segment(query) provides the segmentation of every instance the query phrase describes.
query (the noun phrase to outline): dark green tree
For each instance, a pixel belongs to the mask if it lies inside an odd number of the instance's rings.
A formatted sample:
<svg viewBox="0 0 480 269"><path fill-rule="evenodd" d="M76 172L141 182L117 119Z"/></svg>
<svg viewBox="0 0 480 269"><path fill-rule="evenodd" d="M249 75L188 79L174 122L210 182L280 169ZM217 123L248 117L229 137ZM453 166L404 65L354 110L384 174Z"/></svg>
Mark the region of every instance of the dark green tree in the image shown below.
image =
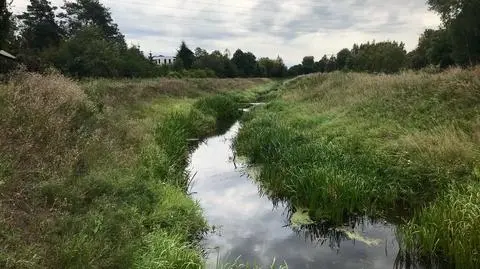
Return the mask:
<svg viewBox="0 0 480 269"><path fill-rule="evenodd" d="M195 61L195 56L193 52L189 49L184 41L182 41L182 42L176 56L177 61L180 60L181 60L185 69L191 69Z"/></svg>
<svg viewBox="0 0 480 269"><path fill-rule="evenodd" d="M299 64L293 66L288 69L288 76L289 76L293 77L298 76L303 74L303 65Z"/></svg>
<svg viewBox="0 0 480 269"><path fill-rule="evenodd" d="M55 63L56 67L66 74L77 77L116 77L121 75L120 67L122 64L121 50L117 44L106 38L102 29L96 26L89 26L78 30L74 36L63 42L57 52L51 54L51 61Z"/></svg>
<svg viewBox="0 0 480 269"><path fill-rule="evenodd" d="M336 61L337 61L336 65L337 65L338 70L344 70L349 69L349 65L351 61L352 54L349 49L345 48L343 49L337 53Z"/></svg>
<svg viewBox="0 0 480 269"><path fill-rule="evenodd" d="M30 50L34 50L34 52L38 52L46 48L58 46L62 38L61 30L56 21L54 12L57 8L52 6L49 0L30 0L30 3L27 7L27 11L17 17L21 20L21 35L22 49Z"/></svg>
<svg viewBox="0 0 480 269"><path fill-rule="evenodd" d="M407 55L403 43L387 41L388 42L378 42L380 43L372 42L373 43L368 42L364 44L358 45L355 44L352 50L351 67L352 70L360 72L369 72L392 73L398 72L403 68L407 66Z"/></svg>
<svg viewBox="0 0 480 269"><path fill-rule="evenodd" d="M284 77L286 76L288 71L284 63L282 58L278 57L276 58L278 59L273 60L269 58L260 58L258 62L261 76L268 77Z"/></svg>
<svg viewBox="0 0 480 269"><path fill-rule="evenodd" d="M241 76L245 76L243 69L243 68L245 64L244 55L245 55L242 50L238 49L237 49L233 55L232 59L230 60L238 67L239 71L239 75Z"/></svg>
<svg viewBox="0 0 480 269"><path fill-rule="evenodd" d="M316 72L320 72L322 73L326 72L327 65L329 61L327 55L324 55L319 61L315 63L315 70Z"/></svg>
<svg viewBox="0 0 480 269"><path fill-rule="evenodd" d="M302 61L303 71L304 74L309 74L314 72L315 64L314 56L305 56Z"/></svg>
<svg viewBox="0 0 480 269"><path fill-rule="evenodd" d="M15 33L15 24L14 17L9 9L9 5L12 3L7 3L6 0L0 0L0 48L16 55L18 51L18 43L14 33ZM0 74L6 73L12 70L15 66L17 62L5 58L0 56Z"/></svg>
<svg viewBox="0 0 480 269"><path fill-rule="evenodd" d="M155 65L152 61L145 57L143 52L139 49L141 47L133 46L126 50L121 52L119 65L118 72L121 77L129 77L133 78L138 77L151 77L156 75L155 70L156 70Z"/></svg>
<svg viewBox="0 0 480 269"><path fill-rule="evenodd" d="M439 13L446 28L449 33L452 43L452 56L456 63L462 65L474 65L480 62L480 21L478 18L478 14L480 14L480 0L427 0L428 3L431 9Z"/></svg>
<svg viewBox="0 0 480 269"><path fill-rule="evenodd" d="M71 37L73 34L87 26L96 26L101 29L106 39L117 43L126 48L126 45L124 37L119 30L118 26L112 19L110 10L97 0L78 0L71 2L65 2L63 8L66 12L59 15L62 19L63 17L62 24L66 31Z"/></svg>
<svg viewBox="0 0 480 269"><path fill-rule="evenodd" d="M198 46L195 50L194 55L196 59L198 59L202 57L204 57L208 55L208 52L206 50L199 47Z"/></svg>
<svg viewBox="0 0 480 269"><path fill-rule="evenodd" d="M335 56L333 54L328 60L325 70L325 72L332 72L336 70L337 70L337 60Z"/></svg>
<svg viewBox="0 0 480 269"><path fill-rule="evenodd" d="M196 58L193 68L197 69L212 70L217 77L229 77L237 73L236 66L234 67L230 65L231 61L223 54L220 51L216 50L209 54L203 50L197 50L199 57Z"/></svg>
<svg viewBox="0 0 480 269"><path fill-rule="evenodd" d="M11 18L12 14L10 11L6 0L0 0L0 48L4 48L7 46L10 30L11 32Z"/></svg>
<svg viewBox="0 0 480 269"><path fill-rule="evenodd" d="M253 53L249 52L245 53L242 50L238 49L234 54L231 60L237 67L238 68L238 72L240 76L249 77L255 76L258 71L257 70L257 62L256 57Z"/></svg>

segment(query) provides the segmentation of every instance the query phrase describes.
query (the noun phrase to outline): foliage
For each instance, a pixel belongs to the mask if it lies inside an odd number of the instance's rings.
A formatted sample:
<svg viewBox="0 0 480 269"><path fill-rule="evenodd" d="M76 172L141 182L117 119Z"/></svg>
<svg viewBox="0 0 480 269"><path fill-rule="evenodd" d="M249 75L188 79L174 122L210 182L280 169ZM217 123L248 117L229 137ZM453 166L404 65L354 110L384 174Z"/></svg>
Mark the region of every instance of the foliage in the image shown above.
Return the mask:
<svg viewBox="0 0 480 269"><path fill-rule="evenodd" d="M247 80L192 79L188 80L156 79L144 80L85 80L81 84L56 73L44 75L28 73L18 73L6 85L0 85L0 127L3 131L0 135L0 268L147 268L154 264L165 264L166 268L195 264L202 265L202 255L196 243L207 227L199 207L187 194L191 177L185 170L190 146L186 138L197 138L214 132L216 127L215 115L227 114L215 107L195 104L198 98L235 89L245 89L267 82L261 79ZM158 253L166 244L169 250ZM196 106L209 109L206 114Z"/></svg>
<svg viewBox="0 0 480 269"><path fill-rule="evenodd" d="M7 35L10 33L11 27L11 20L12 12L10 11L6 0L1 0L0 3L0 48L3 48L6 44L8 40L9 36Z"/></svg>
<svg viewBox="0 0 480 269"><path fill-rule="evenodd" d="M421 258L445 257L458 268L475 268L479 257L478 248L478 209L480 205L477 198L479 171L478 167L480 134L478 110L480 95L479 69L469 70L451 70L441 73L408 72L395 75L374 75L338 72L301 77L286 84L280 92L280 96L247 118L236 141L237 153L247 156L250 163L262 167L259 181L264 192L276 200L288 201L296 208L308 209L310 217L315 220L342 225L357 216L365 215L383 218L399 224L404 232L401 236L403 246ZM406 225L401 218L391 217L400 215L407 219L414 212L415 217Z"/></svg>
<svg viewBox="0 0 480 269"><path fill-rule="evenodd" d="M314 72L314 69L315 61L313 56L306 56L305 58L304 56L302 63L303 69L303 73L305 74L309 74Z"/></svg>
<svg viewBox="0 0 480 269"><path fill-rule="evenodd" d="M181 60L182 66L180 66L186 69L191 69L195 60L195 57L193 52L189 49L185 43L185 42L182 41L181 45L177 53L176 57L177 61Z"/></svg>
<svg viewBox="0 0 480 269"><path fill-rule="evenodd" d="M253 53L249 52L245 53L239 49L234 53L234 54L231 60L234 65L238 68L238 75L242 77L250 77L257 76L258 74L258 67L256 59L256 57Z"/></svg>
<svg viewBox="0 0 480 269"><path fill-rule="evenodd" d="M226 95L215 95L217 96L203 98L196 102L195 107L204 113L212 116L220 122L228 123L232 123L240 117L241 113L239 104L237 104L232 96Z"/></svg>
<svg viewBox="0 0 480 269"><path fill-rule="evenodd" d="M337 68L340 70L346 70L348 69L350 64L353 64L350 62L354 59L352 59L352 55L349 49L345 48L346 49L343 49L337 53L337 59L336 64L337 62Z"/></svg>
<svg viewBox="0 0 480 269"><path fill-rule="evenodd" d="M10 4L7 3L7 0L0 0L0 49L9 51L16 54L17 51L11 50L18 46L17 41L15 36L16 26L15 22L15 18L10 10ZM0 57L0 80L2 80L2 74L6 73L15 68L15 62L12 61L3 57Z"/></svg>
<svg viewBox="0 0 480 269"><path fill-rule="evenodd" d="M289 75L292 76L303 74L307 74L315 72L326 73L338 70L350 70L359 72L382 73L396 73L406 66L407 62L407 56L404 48L404 44L400 43L387 41L388 42L368 42L360 45L354 44L352 50L347 49L343 49L336 54L329 57L325 55L317 62L315 62L313 56L305 56L301 65L292 66L289 70ZM410 58L412 62L415 54L410 54Z"/></svg>
<svg viewBox="0 0 480 269"><path fill-rule="evenodd" d="M61 30L56 21L55 20L55 11L56 7L52 7L50 2L46 0L31 0L29 5L27 7L27 11L17 17L22 21L21 34L23 36L22 49L30 49L38 51L47 48L57 46L61 39Z"/></svg>
<svg viewBox="0 0 480 269"><path fill-rule="evenodd" d="M388 42L378 42L380 43L372 42L373 43L368 42L365 44L355 45L351 52L352 54L351 65L351 69L355 71L363 71L380 73L395 73L400 71L405 66L406 60L406 53L403 43L392 42L386 41Z"/></svg>
<svg viewBox="0 0 480 269"><path fill-rule="evenodd" d="M116 44L108 41L99 28L92 26L80 30L68 40L62 43L57 52L53 52L50 56L54 65L65 73L73 76L82 77L90 76L93 77L115 77L119 75L118 67L120 64L120 50Z"/></svg>
<svg viewBox="0 0 480 269"><path fill-rule="evenodd" d="M460 187L455 187L423 210L416 213L415 217L402 229L402 239L408 251L416 253L418 257L428 257L433 255L436 260L442 260L446 255L449 263L455 265L456 268L476 268L480 260L479 253L480 251L478 243L480 239L480 234L478 230L478 224L480 221L480 194L478 181L471 185Z"/></svg>
<svg viewBox="0 0 480 269"><path fill-rule="evenodd" d="M417 70L425 67L428 65L437 65L441 68L446 68L454 64L452 57L452 48L451 43L449 40L449 34L447 30L443 29L435 30L431 29L427 29L420 37L418 47L414 50L408 54L409 62L409 67Z"/></svg>
<svg viewBox="0 0 480 269"><path fill-rule="evenodd" d="M299 64L300 65L295 65L289 68L288 71L288 76L293 77L298 76L304 74L304 72L303 65Z"/></svg>
<svg viewBox="0 0 480 269"><path fill-rule="evenodd" d="M260 58L258 62L259 67L259 71L261 75L261 76L270 77L285 77L287 73L287 68L284 63L282 59L280 57L276 57L278 58L274 60L267 58Z"/></svg>
<svg viewBox="0 0 480 269"><path fill-rule="evenodd" d="M66 12L60 15L62 25L67 33L71 36L75 35L77 31L81 30L88 26L95 26L101 29L105 39L117 43L123 47L126 47L124 37L120 32L117 24L112 21L110 10L97 0L77 0L73 2L66 1L63 8Z"/></svg>
<svg viewBox="0 0 480 269"><path fill-rule="evenodd" d="M443 0L427 0L428 4L430 8L440 14L449 38L444 40L445 46L450 46L452 50L452 57L456 64L463 66L472 66L478 64L480 61L480 46L478 41L480 37L480 23L477 16L480 11L480 2L477 0L469 0L465 1L455 0L451 0L447 1Z"/></svg>

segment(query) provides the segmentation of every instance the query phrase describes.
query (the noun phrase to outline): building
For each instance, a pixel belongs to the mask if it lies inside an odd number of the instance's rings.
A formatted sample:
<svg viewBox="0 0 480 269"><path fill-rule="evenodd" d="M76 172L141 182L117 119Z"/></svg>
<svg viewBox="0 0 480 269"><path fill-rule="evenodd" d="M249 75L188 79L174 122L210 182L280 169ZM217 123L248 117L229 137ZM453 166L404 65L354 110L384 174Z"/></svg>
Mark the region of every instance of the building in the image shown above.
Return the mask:
<svg viewBox="0 0 480 269"><path fill-rule="evenodd" d="M153 56L153 62L158 65L173 65L175 63L176 57L170 56L159 55L157 56Z"/></svg>
<svg viewBox="0 0 480 269"><path fill-rule="evenodd" d="M3 50L0 50L0 57L4 57L10 59L16 59L16 57L7 52Z"/></svg>

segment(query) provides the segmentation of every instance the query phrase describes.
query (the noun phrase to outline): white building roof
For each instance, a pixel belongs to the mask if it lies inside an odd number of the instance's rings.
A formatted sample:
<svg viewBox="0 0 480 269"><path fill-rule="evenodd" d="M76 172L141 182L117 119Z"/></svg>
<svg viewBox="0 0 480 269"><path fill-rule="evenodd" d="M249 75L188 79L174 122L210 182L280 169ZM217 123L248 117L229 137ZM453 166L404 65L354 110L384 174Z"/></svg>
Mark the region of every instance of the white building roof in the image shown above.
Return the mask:
<svg viewBox="0 0 480 269"><path fill-rule="evenodd" d="M175 56L171 56L157 55L158 56L153 56L153 59L173 59L177 58Z"/></svg>

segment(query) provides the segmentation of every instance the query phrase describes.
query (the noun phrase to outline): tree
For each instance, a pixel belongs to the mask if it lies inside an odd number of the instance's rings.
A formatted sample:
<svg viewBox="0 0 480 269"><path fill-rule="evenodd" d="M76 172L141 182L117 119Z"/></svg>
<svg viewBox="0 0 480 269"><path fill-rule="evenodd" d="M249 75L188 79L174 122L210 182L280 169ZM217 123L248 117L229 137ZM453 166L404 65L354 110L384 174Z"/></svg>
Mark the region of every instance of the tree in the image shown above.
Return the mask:
<svg viewBox="0 0 480 269"><path fill-rule="evenodd" d="M213 71L217 77L228 77L232 75L232 72L236 72L235 68L229 65L230 60L223 55L220 51L216 50L209 54L205 52L199 53L199 57L195 61L193 68L198 69L213 70Z"/></svg>
<svg viewBox="0 0 480 269"><path fill-rule="evenodd" d="M352 50L351 65L351 70L358 71L392 73L398 72L407 65L407 56L404 48L404 44L402 43L388 41L386 42L378 42L380 43L372 42L373 43L368 42L364 44L358 45L355 44Z"/></svg>
<svg viewBox="0 0 480 269"><path fill-rule="evenodd" d="M336 61L338 62L336 64L339 71L340 70L348 69L349 68L348 64L349 65L351 61L352 54L349 49L345 48L343 49L337 53Z"/></svg>
<svg viewBox="0 0 480 269"><path fill-rule="evenodd" d="M62 37L61 30L55 20L55 13L56 7L52 7L50 2L46 0L30 0L30 3L27 7L27 11L17 17L22 21L21 31L22 49L33 50L38 52L46 48L58 46Z"/></svg>
<svg viewBox="0 0 480 269"><path fill-rule="evenodd" d="M314 72L315 71L314 68L315 63L314 56L305 56L302 61L303 71L304 74L309 74Z"/></svg>
<svg viewBox="0 0 480 269"><path fill-rule="evenodd" d="M480 14L480 0L427 0L430 8L440 14L443 22L450 36L452 43L452 56L456 63L462 65L474 65L480 62L480 21L478 18L478 14Z"/></svg>
<svg viewBox="0 0 480 269"><path fill-rule="evenodd" d="M257 57L253 54L254 53L248 52L244 54L244 63L245 65L243 67L244 74L248 77L250 77L255 76L258 72L258 64L256 58Z"/></svg>
<svg viewBox="0 0 480 269"><path fill-rule="evenodd" d="M116 43L106 39L102 29L96 26L90 26L77 30L76 35L62 43L57 52L51 54L51 61L55 63L55 66L67 74L77 77L116 77L121 75L120 67L122 59L120 46Z"/></svg>
<svg viewBox="0 0 480 269"><path fill-rule="evenodd" d="M335 56L333 54L329 59L326 65L325 72L332 72L336 70L337 70L337 60Z"/></svg>
<svg viewBox="0 0 480 269"><path fill-rule="evenodd" d="M206 50L199 47L198 46L195 50L195 51L194 55L196 59L203 57L208 55L208 52Z"/></svg>
<svg viewBox="0 0 480 269"><path fill-rule="evenodd" d="M11 18L12 14L9 10L8 8L7 1L5 0L0 0L0 48L2 48L6 47L8 40L9 35L11 28Z"/></svg>
<svg viewBox="0 0 480 269"><path fill-rule="evenodd" d="M278 56L276 60L274 60L267 58L260 58L258 62L260 72L261 76L270 77L283 77L287 75L287 71L288 71L283 61L283 59Z"/></svg>
<svg viewBox="0 0 480 269"><path fill-rule="evenodd" d="M177 61L180 59L182 61L184 69L191 69L193 65L195 60L195 56L193 52L189 49L184 41L182 41L182 42L176 56Z"/></svg>
<svg viewBox="0 0 480 269"><path fill-rule="evenodd" d="M315 63L315 70L316 72L320 72L322 73L326 72L327 65L329 61L327 55L324 55L319 62Z"/></svg>
<svg viewBox="0 0 480 269"><path fill-rule="evenodd" d="M240 76L249 77L254 76L257 72L257 64L256 57L253 53L249 52L245 53L242 50L238 49L234 54L231 60L237 67L238 68L238 72Z"/></svg>
<svg viewBox="0 0 480 269"><path fill-rule="evenodd" d="M9 10L9 5L12 3L7 3L6 0L0 0L0 49L7 50L12 53L16 54L18 46L16 43L17 40L14 34L16 29L15 28L15 18ZM0 74L6 73L13 69L16 63L10 60L0 56Z"/></svg>
<svg viewBox="0 0 480 269"><path fill-rule="evenodd" d="M434 30L432 29L426 29L419 39L419 43L416 49L409 54L409 67L416 69L422 68L428 65L437 65L442 68L445 68L454 64L454 60L452 58L452 54L453 52L451 40L448 31L445 29Z"/></svg>
<svg viewBox="0 0 480 269"><path fill-rule="evenodd" d="M119 30L118 26L112 19L110 10L107 8L97 0L77 0L73 2L65 2L63 9L66 11L59 16L63 19L62 24L66 31L71 37L73 34L87 26L91 26L93 25L101 29L106 39L117 43L126 48L126 45L124 37Z"/></svg>
<svg viewBox="0 0 480 269"><path fill-rule="evenodd" d="M155 64L147 58L145 57L143 53L138 46L133 46L124 51L121 52L119 65L118 72L119 76L124 77L151 77L155 75Z"/></svg>
<svg viewBox="0 0 480 269"><path fill-rule="evenodd" d="M293 77L298 76L303 74L303 69L304 71L303 65L299 64L293 66L288 69L288 76L292 76Z"/></svg>

